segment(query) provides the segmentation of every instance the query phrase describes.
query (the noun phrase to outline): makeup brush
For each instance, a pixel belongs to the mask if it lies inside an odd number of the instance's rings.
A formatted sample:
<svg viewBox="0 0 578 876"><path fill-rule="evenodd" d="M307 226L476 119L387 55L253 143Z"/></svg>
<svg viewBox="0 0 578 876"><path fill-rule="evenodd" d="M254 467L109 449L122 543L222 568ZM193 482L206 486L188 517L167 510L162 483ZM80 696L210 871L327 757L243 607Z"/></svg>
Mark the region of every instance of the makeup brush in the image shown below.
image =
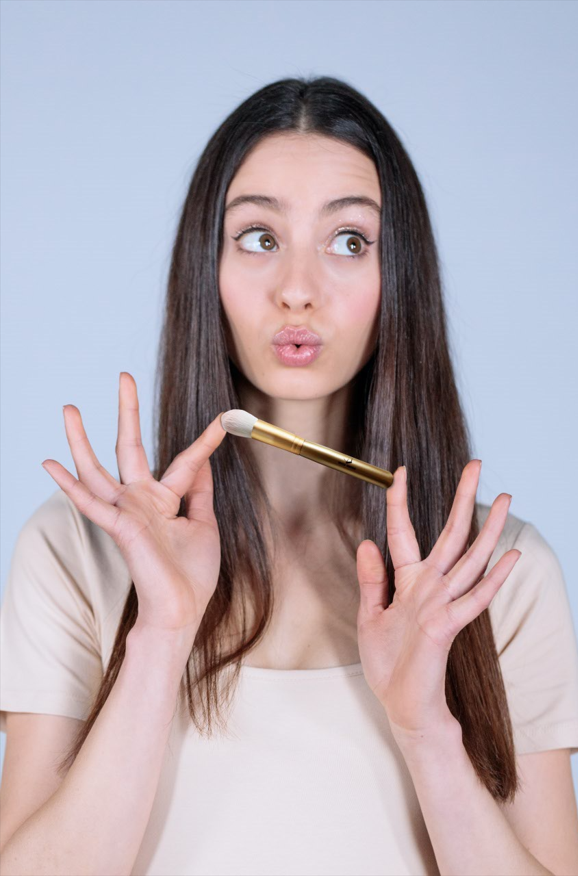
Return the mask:
<svg viewBox="0 0 578 876"><path fill-rule="evenodd" d="M304 457L318 463L353 476L380 487L387 488L393 483L393 476L391 472L354 458L325 446L304 439L291 432L261 420L244 410L233 409L221 414L220 420L223 428L226 432L240 437L253 439Z"/></svg>

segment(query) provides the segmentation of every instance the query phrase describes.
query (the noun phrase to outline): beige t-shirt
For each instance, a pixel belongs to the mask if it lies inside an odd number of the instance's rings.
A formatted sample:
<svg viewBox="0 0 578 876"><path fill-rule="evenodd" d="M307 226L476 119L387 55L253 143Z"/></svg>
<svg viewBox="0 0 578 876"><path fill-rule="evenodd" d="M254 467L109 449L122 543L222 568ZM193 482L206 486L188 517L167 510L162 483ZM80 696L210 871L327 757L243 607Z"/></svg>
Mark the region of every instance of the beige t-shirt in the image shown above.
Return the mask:
<svg viewBox="0 0 578 876"><path fill-rule="evenodd" d="M410 774L389 730L386 714L365 682L361 664L331 668L290 671L245 667L230 715L228 735L206 740L196 732L184 708L176 709L154 806L133 874L229 875L316 874L439 874ZM58 489L26 521L17 538L0 615L2 647L0 701L0 729L5 730L5 711L45 713L86 719L107 662L131 579L117 545ZM489 568L513 545L523 551L520 559L489 607L509 702L518 754L565 747L578 751L578 650L562 571L553 551L534 526L509 514ZM478 505L482 524L490 507Z"/></svg>

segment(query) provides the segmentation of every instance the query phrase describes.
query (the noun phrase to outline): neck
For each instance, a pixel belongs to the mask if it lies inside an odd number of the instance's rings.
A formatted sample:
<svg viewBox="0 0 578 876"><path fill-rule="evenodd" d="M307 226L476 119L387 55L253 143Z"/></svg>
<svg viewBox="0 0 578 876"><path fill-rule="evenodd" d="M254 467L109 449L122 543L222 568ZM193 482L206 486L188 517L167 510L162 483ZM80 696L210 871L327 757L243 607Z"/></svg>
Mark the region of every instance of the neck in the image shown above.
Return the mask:
<svg viewBox="0 0 578 876"><path fill-rule="evenodd" d="M319 525L327 525L332 519L332 512L328 498L334 490L340 489L343 499L350 508L355 494L355 479L292 453L278 449L258 441L249 440L250 448L258 467L268 498L281 525L289 532L308 531ZM289 399L273 398L262 393L243 379L238 388L240 407L262 420L288 430L305 439L345 452L351 452L353 435L347 427L353 396L353 383L348 384L330 395L312 399Z"/></svg>

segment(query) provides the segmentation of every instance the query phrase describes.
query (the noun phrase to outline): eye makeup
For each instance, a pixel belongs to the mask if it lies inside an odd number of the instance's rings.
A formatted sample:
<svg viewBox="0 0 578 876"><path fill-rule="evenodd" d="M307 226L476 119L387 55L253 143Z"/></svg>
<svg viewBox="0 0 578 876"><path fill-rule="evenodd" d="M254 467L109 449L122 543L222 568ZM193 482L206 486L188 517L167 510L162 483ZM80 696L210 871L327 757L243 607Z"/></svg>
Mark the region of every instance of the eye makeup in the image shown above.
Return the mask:
<svg viewBox="0 0 578 876"><path fill-rule="evenodd" d="M359 229L352 226L345 226L337 229L333 236L332 240L341 235L348 234L360 237L368 247L374 244L376 240L369 240L365 233ZM263 225L251 224L238 232L231 236L233 240L237 241L245 234L251 231L262 231L270 234L274 237L273 231ZM369 253L367 248L361 253L353 254L346 258L359 258ZM238 251L254 255L259 253L248 250L238 247Z"/></svg>

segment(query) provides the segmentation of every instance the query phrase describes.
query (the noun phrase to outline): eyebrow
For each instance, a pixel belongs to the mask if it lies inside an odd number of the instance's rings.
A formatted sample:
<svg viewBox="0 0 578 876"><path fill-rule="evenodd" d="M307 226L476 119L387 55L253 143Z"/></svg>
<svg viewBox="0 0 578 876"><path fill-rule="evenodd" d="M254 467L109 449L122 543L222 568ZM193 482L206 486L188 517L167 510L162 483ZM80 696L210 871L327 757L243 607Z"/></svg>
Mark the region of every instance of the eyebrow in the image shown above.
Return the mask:
<svg viewBox="0 0 578 876"><path fill-rule="evenodd" d="M373 199L366 196L355 195L343 197L326 202L320 210L320 215L325 216L333 214L343 208L353 206L364 206L369 208L381 215L381 208ZM225 212L229 212L241 205L247 203L254 204L271 209L283 214L288 213L288 208L287 203L270 196L254 194L256 195L241 195L233 199L225 208Z"/></svg>

